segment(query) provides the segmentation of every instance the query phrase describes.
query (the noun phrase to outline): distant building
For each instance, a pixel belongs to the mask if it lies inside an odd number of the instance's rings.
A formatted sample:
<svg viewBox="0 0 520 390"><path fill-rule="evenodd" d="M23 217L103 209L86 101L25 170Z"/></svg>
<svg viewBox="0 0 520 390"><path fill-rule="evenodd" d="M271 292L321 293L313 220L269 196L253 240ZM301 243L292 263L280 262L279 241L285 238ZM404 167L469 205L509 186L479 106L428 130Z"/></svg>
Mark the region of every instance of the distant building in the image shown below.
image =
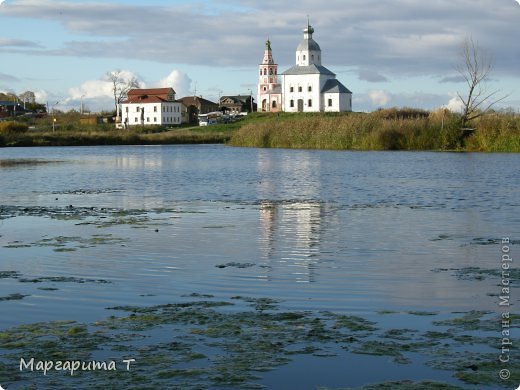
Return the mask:
<svg viewBox="0 0 520 390"><path fill-rule="evenodd" d="M198 96L187 96L177 100L183 104L182 115L182 123L191 123L193 124L198 123L198 114L205 114L216 111L220 108L218 104Z"/></svg>
<svg viewBox="0 0 520 390"><path fill-rule="evenodd" d="M259 111L278 111L280 98L282 110L288 112L340 112L352 110L352 92L339 81L334 73L322 65L321 48L312 37L314 30L309 23L304 30L304 38L296 48L296 64L281 74L283 81L279 82L277 72L277 66L273 60L270 40L267 42L263 62L260 66L260 78L258 86L258 101L260 102Z"/></svg>
<svg viewBox="0 0 520 390"><path fill-rule="evenodd" d="M15 116L22 115L26 113L26 111L22 105L15 101L0 101L0 118L3 118Z"/></svg>
<svg viewBox="0 0 520 390"><path fill-rule="evenodd" d="M238 95L234 96L222 96L219 101L220 111L226 114L235 115L239 114L242 112L248 112L255 111L256 105L252 100L252 96L248 95Z"/></svg>
<svg viewBox="0 0 520 390"><path fill-rule="evenodd" d="M122 103L122 122L124 127L143 125L141 126L152 125L180 125L182 122L182 104L175 100L175 91L171 88L159 88L155 89L131 89L128 93L128 99Z"/></svg>

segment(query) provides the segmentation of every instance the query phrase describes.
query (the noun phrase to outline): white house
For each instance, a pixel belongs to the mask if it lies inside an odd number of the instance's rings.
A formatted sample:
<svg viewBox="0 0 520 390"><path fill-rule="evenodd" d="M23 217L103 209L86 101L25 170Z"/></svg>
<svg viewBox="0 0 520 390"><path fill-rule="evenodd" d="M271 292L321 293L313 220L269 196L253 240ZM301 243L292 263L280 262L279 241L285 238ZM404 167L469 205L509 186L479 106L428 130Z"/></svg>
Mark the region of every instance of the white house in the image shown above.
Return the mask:
<svg viewBox="0 0 520 390"><path fill-rule="evenodd" d="M126 101L122 103L122 122L125 127L133 126L162 125L180 125L182 122L182 103L175 100L175 91L171 88L159 88L155 89L131 89L128 93L128 97Z"/></svg>
<svg viewBox="0 0 520 390"><path fill-rule="evenodd" d="M352 92L345 87L336 77L334 73L322 65L322 55L320 45L311 37L315 30L308 24L304 31L304 38L297 47L295 55L295 65L281 74L283 78L280 91L276 74L277 67L272 58L270 42L268 41L264 55L264 60L260 67L260 80L258 88L259 111L277 111L276 102L279 95L282 101L282 110L288 112L340 112L352 110ZM266 70L268 73L266 78Z"/></svg>

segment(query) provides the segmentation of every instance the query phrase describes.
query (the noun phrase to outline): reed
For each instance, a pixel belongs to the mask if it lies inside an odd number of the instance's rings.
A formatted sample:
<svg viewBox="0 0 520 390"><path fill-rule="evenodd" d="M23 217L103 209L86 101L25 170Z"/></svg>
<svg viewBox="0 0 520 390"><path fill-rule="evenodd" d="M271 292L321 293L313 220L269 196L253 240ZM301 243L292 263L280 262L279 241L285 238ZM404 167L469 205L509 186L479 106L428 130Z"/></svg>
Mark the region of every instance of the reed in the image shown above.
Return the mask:
<svg viewBox="0 0 520 390"><path fill-rule="evenodd" d="M520 116L513 114L498 113L484 116L475 124L475 131L471 133L463 133L460 129L460 119L458 115L442 109L430 112L408 108L402 109L381 110L367 114L359 113L325 114L272 114L259 120L247 122L233 135L229 144L234 146L323 149L340 150L444 150L493 151L520 152L520 147Z"/></svg>
<svg viewBox="0 0 520 390"><path fill-rule="evenodd" d="M471 151L502 152L520 152L520 115L513 113L493 113L479 118L476 124L476 130L472 136L467 139L466 145L466 150Z"/></svg>

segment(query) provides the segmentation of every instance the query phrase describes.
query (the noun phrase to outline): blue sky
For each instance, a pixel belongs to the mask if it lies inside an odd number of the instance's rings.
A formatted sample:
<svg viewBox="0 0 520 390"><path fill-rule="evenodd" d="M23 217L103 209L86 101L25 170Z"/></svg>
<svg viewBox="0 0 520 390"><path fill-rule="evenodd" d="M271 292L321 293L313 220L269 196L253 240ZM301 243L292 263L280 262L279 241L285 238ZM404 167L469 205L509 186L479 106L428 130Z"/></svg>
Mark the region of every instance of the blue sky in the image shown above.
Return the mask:
<svg viewBox="0 0 520 390"><path fill-rule="evenodd" d="M255 93L258 67L262 57L265 40L269 37L272 42L274 58L282 71L294 64L294 50L301 39L308 14L315 29L314 37L323 50L323 62L354 94L354 110L367 111L380 107L409 106L429 109L455 103L456 91L465 91L464 84L457 80L456 65L460 63L460 46L465 37L471 37L481 47L493 55L494 69L489 87L508 95L501 105L520 110L520 22L520 5L514 0L439 0L432 2L413 0L329 0L326 4L309 0L296 3L282 0L173 1L153 0L149 1L119 0L96 1L74 0L4 0L0 6L0 90L20 93L29 90L36 92L41 101L59 101L62 109L78 108L82 97L87 107L96 110L111 108L110 89L103 77L108 72L120 68L128 77L135 75L147 87L172 86L180 97L195 93L216 101L219 95Z"/></svg>

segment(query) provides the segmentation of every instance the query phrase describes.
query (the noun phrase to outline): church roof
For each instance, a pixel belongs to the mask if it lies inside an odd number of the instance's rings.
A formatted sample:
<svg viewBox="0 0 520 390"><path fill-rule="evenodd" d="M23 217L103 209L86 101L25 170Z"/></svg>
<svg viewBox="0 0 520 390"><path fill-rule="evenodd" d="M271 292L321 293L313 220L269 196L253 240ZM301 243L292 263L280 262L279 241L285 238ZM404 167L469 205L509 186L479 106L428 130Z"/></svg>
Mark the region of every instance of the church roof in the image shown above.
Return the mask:
<svg viewBox="0 0 520 390"><path fill-rule="evenodd" d="M307 66L300 66L296 65L290 68L281 74L286 75L295 75L316 74L320 74L336 76L333 72L321 65L312 64Z"/></svg>
<svg viewBox="0 0 520 390"><path fill-rule="evenodd" d="M352 92L342 84L339 80L335 79L328 79L321 91L323 93L352 93Z"/></svg>
<svg viewBox="0 0 520 390"><path fill-rule="evenodd" d="M313 39L311 38L307 38L309 39L303 39L300 43L297 48L297 51L321 51L321 49L317 42Z"/></svg>

